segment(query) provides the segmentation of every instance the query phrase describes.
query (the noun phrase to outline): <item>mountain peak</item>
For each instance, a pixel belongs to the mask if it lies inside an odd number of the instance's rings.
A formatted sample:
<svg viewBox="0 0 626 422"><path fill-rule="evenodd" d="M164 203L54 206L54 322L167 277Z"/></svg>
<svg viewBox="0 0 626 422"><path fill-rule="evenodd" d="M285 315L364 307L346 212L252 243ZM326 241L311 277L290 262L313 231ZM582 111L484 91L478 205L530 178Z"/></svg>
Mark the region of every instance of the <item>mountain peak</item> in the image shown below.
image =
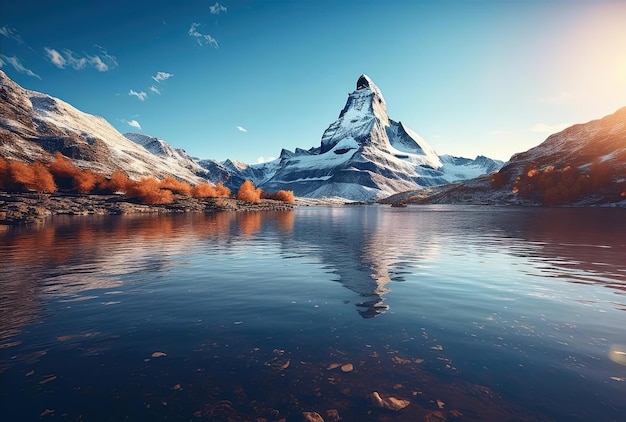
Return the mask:
<svg viewBox="0 0 626 422"><path fill-rule="evenodd" d="M358 78L356 88L357 90L370 87L370 84L373 84L372 80L367 76L367 75L363 74Z"/></svg>

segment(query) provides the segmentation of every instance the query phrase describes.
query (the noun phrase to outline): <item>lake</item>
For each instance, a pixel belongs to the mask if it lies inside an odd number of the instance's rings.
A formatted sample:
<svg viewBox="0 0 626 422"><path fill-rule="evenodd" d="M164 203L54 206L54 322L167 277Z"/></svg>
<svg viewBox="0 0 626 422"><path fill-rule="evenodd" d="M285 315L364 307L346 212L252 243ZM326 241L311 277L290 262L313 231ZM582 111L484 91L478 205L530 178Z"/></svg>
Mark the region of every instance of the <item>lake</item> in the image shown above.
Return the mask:
<svg viewBox="0 0 626 422"><path fill-rule="evenodd" d="M258 421L299 420L303 412L317 412L327 421L609 421L626 420L626 210L442 206L413 206L398 208L378 206L300 207L292 211L55 218L38 227L6 229L0 232L0 421L63 420L74 421L165 420ZM370 397L373 393L411 402L399 411L376 407Z"/></svg>

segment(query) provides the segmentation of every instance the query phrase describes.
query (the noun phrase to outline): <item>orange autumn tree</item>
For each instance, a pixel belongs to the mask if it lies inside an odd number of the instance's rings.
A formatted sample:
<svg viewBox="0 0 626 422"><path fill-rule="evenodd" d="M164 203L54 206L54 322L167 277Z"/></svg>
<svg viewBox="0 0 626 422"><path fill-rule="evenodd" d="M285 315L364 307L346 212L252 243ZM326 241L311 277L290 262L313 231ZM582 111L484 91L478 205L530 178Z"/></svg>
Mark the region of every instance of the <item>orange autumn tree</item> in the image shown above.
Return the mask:
<svg viewBox="0 0 626 422"><path fill-rule="evenodd" d="M113 193L119 192L126 193L128 187L131 182L129 178L122 171L117 170L112 173L111 177L107 180L102 181L98 186L100 190Z"/></svg>
<svg viewBox="0 0 626 422"><path fill-rule="evenodd" d="M15 191L26 191L32 188L35 180L35 176L32 167L24 163L10 160L8 168L8 190Z"/></svg>
<svg viewBox="0 0 626 422"><path fill-rule="evenodd" d="M293 191L289 190L279 190L278 192L274 193L267 193L263 192L262 194L262 198L267 199L271 199L285 202L290 203L294 203L295 199Z"/></svg>
<svg viewBox="0 0 626 422"><path fill-rule="evenodd" d="M34 179L32 187L35 191L40 192L48 192L46 193L54 192L58 189L55 183L52 175L49 171L47 167L43 164L39 162L36 162L31 165L33 171Z"/></svg>
<svg viewBox="0 0 626 422"><path fill-rule="evenodd" d="M129 198L133 198L144 204L168 204L173 202L173 192L167 189L161 189L159 181L152 177L146 177L137 182L131 182L127 188L126 196Z"/></svg>
<svg viewBox="0 0 626 422"><path fill-rule="evenodd" d="M56 191L56 186L51 174L43 164L39 162L35 162L31 165L16 161L4 159L0 156L0 189L17 192L34 191L41 193Z"/></svg>
<svg viewBox="0 0 626 422"><path fill-rule="evenodd" d="M166 189L178 194L185 195L191 195L192 188L188 183L177 180L170 176L168 176L160 182L159 187L162 189Z"/></svg>
<svg viewBox="0 0 626 422"><path fill-rule="evenodd" d="M246 180L241 185L237 194L237 199L247 202L256 203L260 202L261 198L262 190L255 187L252 181Z"/></svg>
<svg viewBox="0 0 626 422"><path fill-rule="evenodd" d="M98 183L104 180L102 176L97 174L90 170L82 170L76 167L72 162L57 151L54 155L54 160L49 164L48 168L59 188L68 191L76 191L82 194L88 194L95 188Z"/></svg>
<svg viewBox="0 0 626 422"><path fill-rule="evenodd" d="M215 186L217 197L230 197L231 193L230 189L228 187L224 186L222 182L220 180Z"/></svg>
<svg viewBox="0 0 626 422"><path fill-rule="evenodd" d="M72 186L77 192L83 194L87 194L91 192L99 181L104 180L102 176L97 174L90 170L78 170L73 178Z"/></svg>
<svg viewBox="0 0 626 422"><path fill-rule="evenodd" d="M210 198L229 197L231 193L229 188L225 187L220 181L214 186L206 182L204 182L194 186L191 190L191 195L195 198L201 199L202 198Z"/></svg>
<svg viewBox="0 0 626 422"><path fill-rule="evenodd" d="M73 183L74 177L79 170L66 158L58 151L54 155L54 160L49 164L48 168L53 176L56 183L60 189L69 190L73 188Z"/></svg>
<svg viewBox="0 0 626 422"><path fill-rule="evenodd" d="M7 189L9 173L9 164L7 160L3 157L0 156L0 190L2 190Z"/></svg>

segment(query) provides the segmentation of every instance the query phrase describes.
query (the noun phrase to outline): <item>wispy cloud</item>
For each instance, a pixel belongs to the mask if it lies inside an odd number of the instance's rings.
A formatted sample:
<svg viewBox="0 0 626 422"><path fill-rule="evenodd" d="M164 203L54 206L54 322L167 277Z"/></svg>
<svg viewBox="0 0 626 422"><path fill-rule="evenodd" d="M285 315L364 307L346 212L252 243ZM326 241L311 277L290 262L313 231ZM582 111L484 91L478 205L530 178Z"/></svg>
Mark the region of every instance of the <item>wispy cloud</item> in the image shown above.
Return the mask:
<svg viewBox="0 0 626 422"><path fill-rule="evenodd" d="M41 79L41 77L25 67L22 63L20 59L14 56L8 57L10 56L0 55L0 67L2 67L6 64L10 64L17 72Z"/></svg>
<svg viewBox="0 0 626 422"><path fill-rule="evenodd" d="M200 46L209 45L215 48L220 48L215 38L208 34L204 34L200 33L197 29L200 25L199 23L192 23L188 33L190 36L195 38L197 42Z"/></svg>
<svg viewBox="0 0 626 422"><path fill-rule="evenodd" d="M151 86L150 85L149 90L156 94L161 95L161 93L158 88L155 87L155 86Z"/></svg>
<svg viewBox="0 0 626 422"><path fill-rule="evenodd" d="M134 119L129 121L125 120L122 120L130 126L138 129L141 130L141 126L139 122L137 120Z"/></svg>
<svg viewBox="0 0 626 422"><path fill-rule="evenodd" d="M97 45L93 46L99 51L95 54L86 54L82 56L75 53L71 50L67 49L60 51L45 46L44 50L49 61L59 68L62 69L69 67L78 70L84 69L88 65L101 72L105 72L114 68L119 67L116 58L108 53L104 48Z"/></svg>
<svg viewBox="0 0 626 422"><path fill-rule="evenodd" d="M63 69L68 66L73 68L77 70L83 69L88 63L87 58L83 57L79 57L74 54L71 50L64 49L62 53L54 49L46 47L44 49L48 58L53 64L59 68Z"/></svg>
<svg viewBox="0 0 626 422"><path fill-rule="evenodd" d="M513 132L505 130L493 130L488 132L489 135L496 135L494 136L503 135L512 135L513 133Z"/></svg>
<svg viewBox="0 0 626 422"><path fill-rule="evenodd" d="M7 38L12 39L16 41L20 44L24 43L21 37L18 33L16 29L7 26L3 26L1 27L0 28L0 35L1 35Z"/></svg>
<svg viewBox="0 0 626 422"><path fill-rule="evenodd" d="M99 71L104 72L118 67L118 63L116 57L110 55L106 49L98 45L93 46L98 50L98 54L92 55L87 55L87 58L92 65Z"/></svg>
<svg viewBox="0 0 626 422"><path fill-rule="evenodd" d="M147 93L143 92L145 91L137 92L131 89L128 94L130 96L135 96L141 101L145 101L145 100L147 97Z"/></svg>
<svg viewBox="0 0 626 422"><path fill-rule="evenodd" d="M44 49L47 55L49 60L56 66L59 68L63 68L67 65L67 61L63 56L63 55L56 50L45 47Z"/></svg>
<svg viewBox="0 0 626 422"><path fill-rule="evenodd" d="M159 83L166 80L170 78L175 75L166 72L162 72L160 71L154 76L152 76L152 79Z"/></svg>
<svg viewBox="0 0 626 422"><path fill-rule="evenodd" d="M272 161L276 159L275 157L265 157L261 156L257 158L257 163L262 163Z"/></svg>
<svg viewBox="0 0 626 422"><path fill-rule="evenodd" d="M566 124L561 124L551 125L540 123L538 123L533 125L529 130L533 132L553 134L561 131L572 125L568 123Z"/></svg>
<svg viewBox="0 0 626 422"><path fill-rule="evenodd" d="M210 6L209 5L210 13L213 14L219 14L223 12L226 13L228 8L216 2L214 5Z"/></svg>
<svg viewBox="0 0 626 422"><path fill-rule="evenodd" d="M247 132L247 128L246 130L245 128L241 126L237 126L236 128L240 131L243 132Z"/></svg>

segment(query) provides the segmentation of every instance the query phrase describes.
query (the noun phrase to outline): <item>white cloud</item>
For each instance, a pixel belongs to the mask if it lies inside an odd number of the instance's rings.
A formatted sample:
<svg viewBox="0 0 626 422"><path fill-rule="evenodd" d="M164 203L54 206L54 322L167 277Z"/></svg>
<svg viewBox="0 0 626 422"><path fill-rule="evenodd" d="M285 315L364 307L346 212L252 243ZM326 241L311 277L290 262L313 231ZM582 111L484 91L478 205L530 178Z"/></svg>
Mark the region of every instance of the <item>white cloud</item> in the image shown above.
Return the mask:
<svg viewBox="0 0 626 422"><path fill-rule="evenodd" d="M82 57L76 57L72 51L66 49L65 51L64 49L65 58L67 62L71 67L77 70L81 70L82 69L87 65L88 61L86 58Z"/></svg>
<svg viewBox="0 0 626 422"><path fill-rule="evenodd" d="M224 6L216 2L213 6L209 6L210 12L212 14L219 14L222 12L227 12L227 7Z"/></svg>
<svg viewBox="0 0 626 422"><path fill-rule="evenodd" d="M160 95L161 93L158 88L157 88L154 86L150 86L149 89L151 91L154 93L158 94Z"/></svg>
<svg viewBox="0 0 626 422"><path fill-rule="evenodd" d="M0 55L0 68L6 64L10 64L17 72L41 79L41 77L29 69L25 68L23 64L21 63L20 59L14 56L11 57L3 55Z"/></svg>
<svg viewBox="0 0 626 422"><path fill-rule="evenodd" d="M141 101L145 101L145 100L147 97L147 93L143 92L144 91L138 92L137 92L131 89L128 94L130 96L135 96Z"/></svg>
<svg viewBox="0 0 626 422"><path fill-rule="evenodd" d="M134 127L140 130L141 130L141 126L138 121L133 119L134 120L129 121L125 121L129 126Z"/></svg>
<svg viewBox="0 0 626 422"><path fill-rule="evenodd" d="M23 44L23 41L19 34L18 34L16 29L9 27L5 26L1 26L3 27L0 27L0 35L1 35L7 38L12 39L16 41L20 44Z"/></svg>
<svg viewBox="0 0 626 422"><path fill-rule="evenodd" d="M197 43L201 46L208 45L212 46L215 48L219 48L217 41L212 36L208 34L204 34L200 33L197 29L200 25L199 23L192 23L190 28L188 34L196 39Z"/></svg>
<svg viewBox="0 0 626 422"><path fill-rule="evenodd" d="M236 128L240 131L243 132L247 132L247 128L246 130L245 128L241 126L237 126Z"/></svg>
<svg viewBox="0 0 626 422"><path fill-rule="evenodd" d="M115 57L108 54L105 49L97 45L93 46L98 50L97 54L81 56L68 49L64 49L62 53L55 49L45 47L44 49L49 60L56 66L62 69L68 66L72 67L73 69L80 70L86 67L87 63L100 72L105 72L114 68L119 67Z"/></svg>
<svg viewBox="0 0 626 422"><path fill-rule="evenodd" d="M99 50L99 54L91 56L87 55L89 62L99 71L104 72L118 67L117 58L109 54L106 49L98 45L94 45L95 48Z"/></svg>
<svg viewBox="0 0 626 422"><path fill-rule="evenodd" d="M90 56L89 59L89 63L96 69L101 72L105 72L105 71L109 70L109 68L107 64L103 62L103 61L100 57L96 55L97 56Z"/></svg>
<svg viewBox="0 0 626 422"><path fill-rule="evenodd" d="M169 73L160 71L154 76L152 76L152 79L159 83L168 79L172 77L174 75Z"/></svg>
<svg viewBox="0 0 626 422"><path fill-rule="evenodd" d="M63 55L56 50L45 47L44 49L47 55L49 60L56 66L59 68L63 68L66 66L67 62Z"/></svg>
<svg viewBox="0 0 626 422"><path fill-rule="evenodd" d="M276 159L275 157L268 157L266 158L262 156L261 156L257 158L257 163L262 163L272 161Z"/></svg>
<svg viewBox="0 0 626 422"><path fill-rule="evenodd" d="M535 132L553 134L561 131L570 126L572 125L570 124L563 124L549 125L541 123L538 123L533 125L530 129L530 131Z"/></svg>

